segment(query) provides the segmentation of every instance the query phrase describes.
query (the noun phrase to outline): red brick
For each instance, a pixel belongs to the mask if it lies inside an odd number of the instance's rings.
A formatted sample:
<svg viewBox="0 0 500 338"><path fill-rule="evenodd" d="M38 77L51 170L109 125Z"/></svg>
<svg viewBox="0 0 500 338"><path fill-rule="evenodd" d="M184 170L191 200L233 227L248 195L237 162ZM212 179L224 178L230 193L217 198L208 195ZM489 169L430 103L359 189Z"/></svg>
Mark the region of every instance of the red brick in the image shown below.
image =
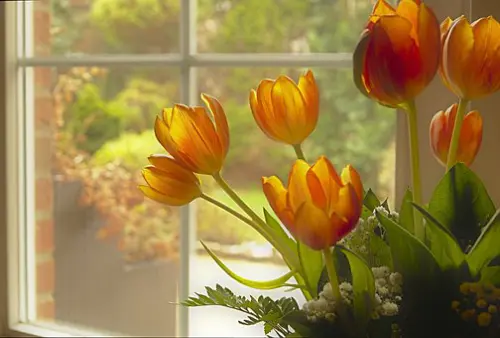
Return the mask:
<svg viewBox="0 0 500 338"><path fill-rule="evenodd" d="M37 263L36 274L37 286L36 284L37 293L51 293L54 291L55 283L55 265L53 259L49 259L49 260Z"/></svg>
<svg viewBox="0 0 500 338"><path fill-rule="evenodd" d="M35 189L35 203L36 211L48 211L52 212L53 208L53 183L51 179L47 178L41 178L36 180Z"/></svg>
<svg viewBox="0 0 500 338"><path fill-rule="evenodd" d="M37 9L39 10L34 11L34 26L33 30L35 47L42 46L50 46L51 38L50 30L51 26L51 21L50 12L47 10Z"/></svg>
<svg viewBox="0 0 500 338"><path fill-rule="evenodd" d="M50 90L52 88L53 82L53 69L49 67L37 67L34 69L35 85L38 87Z"/></svg>
<svg viewBox="0 0 500 338"><path fill-rule="evenodd" d="M53 299L48 300L42 301L37 304L37 319L41 319L45 320L50 319L54 319L55 317L55 303Z"/></svg>
<svg viewBox="0 0 500 338"><path fill-rule="evenodd" d="M35 142L35 163L36 177L42 178L46 178L51 176L52 169L53 141L49 134L45 136L36 137Z"/></svg>
<svg viewBox="0 0 500 338"><path fill-rule="evenodd" d="M36 234L36 253L38 254L47 253L51 253L54 249L54 224L53 220L40 220L42 221L37 221L36 228L37 229Z"/></svg>
<svg viewBox="0 0 500 338"><path fill-rule="evenodd" d="M55 114L53 99L50 97L36 97L35 100L35 127L38 131L38 128L49 127L51 128L54 124Z"/></svg>

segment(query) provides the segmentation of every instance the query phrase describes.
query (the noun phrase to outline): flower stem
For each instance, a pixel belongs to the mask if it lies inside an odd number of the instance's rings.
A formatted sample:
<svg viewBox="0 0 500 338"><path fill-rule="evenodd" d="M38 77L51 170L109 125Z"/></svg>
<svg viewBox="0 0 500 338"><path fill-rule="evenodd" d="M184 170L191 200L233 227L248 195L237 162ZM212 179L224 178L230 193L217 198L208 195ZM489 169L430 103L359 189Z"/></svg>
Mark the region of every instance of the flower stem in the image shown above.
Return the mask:
<svg viewBox="0 0 500 338"><path fill-rule="evenodd" d="M328 274L330 284L332 289L332 293L335 301L336 301L339 306L341 302L341 296L340 292L338 279L334 263L330 249L331 248L327 248L323 250L323 254L325 262L326 269Z"/></svg>
<svg viewBox="0 0 500 338"><path fill-rule="evenodd" d="M417 110L414 101L409 101L406 112L408 125L410 147L411 161L411 170L413 194L413 202L422 206L422 195L420 171L419 146L417 120ZM415 236L424 242L425 239L425 230L422 217L418 212L414 212L414 222Z"/></svg>
<svg viewBox="0 0 500 338"><path fill-rule="evenodd" d="M457 155L459 143L461 128L463 123L465 111L466 107L467 107L468 101L464 99L460 99L459 102L455 119L452 135L447 161L446 171L450 170L452 166L456 164L457 160Z"/></svg>
<svg viewBox="0 0 500 338"><path fill-rule="evenodd" d="M293 147L295 151L296 155L298 159L306 161L305 156L302 149L301 144L296 144L298 145L293 145Z"/></svg>
<svg viewBox="0 0 500 338"><path fill-rule="evenodd" d="M250 219L241 214L235 210L226 205L219 201L207 195L203 194L202 193L201 198L225 211L239 219L245 223L255 228L255 223ZM257 232L258 230L260 234L260 232L258 229Z"/></svg>
<svg viewBox="0 0 500 338"><path fill-rule="evenodd" d="M246 204L221 176L219 172L213 175L214 179L225 192L253 221L261 226L265 229L268 225Z"/></svg>

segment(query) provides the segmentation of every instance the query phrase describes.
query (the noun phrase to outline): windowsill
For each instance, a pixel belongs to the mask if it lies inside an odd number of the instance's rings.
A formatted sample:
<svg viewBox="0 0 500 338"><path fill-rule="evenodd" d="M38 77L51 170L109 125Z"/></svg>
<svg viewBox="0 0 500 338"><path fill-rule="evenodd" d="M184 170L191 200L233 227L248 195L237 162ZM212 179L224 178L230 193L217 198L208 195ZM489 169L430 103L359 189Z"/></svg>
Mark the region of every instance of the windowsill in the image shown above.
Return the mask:
<svg viewBox="0 0 500 338"><path fill-rule="evenodd" d="M5 336L16 337L106 337L106 336L110 337L117 336L124 337L124 335L116 333L114 334L81 329L50 323L29 324L21 323L13 326L4 333Z"/></svg>

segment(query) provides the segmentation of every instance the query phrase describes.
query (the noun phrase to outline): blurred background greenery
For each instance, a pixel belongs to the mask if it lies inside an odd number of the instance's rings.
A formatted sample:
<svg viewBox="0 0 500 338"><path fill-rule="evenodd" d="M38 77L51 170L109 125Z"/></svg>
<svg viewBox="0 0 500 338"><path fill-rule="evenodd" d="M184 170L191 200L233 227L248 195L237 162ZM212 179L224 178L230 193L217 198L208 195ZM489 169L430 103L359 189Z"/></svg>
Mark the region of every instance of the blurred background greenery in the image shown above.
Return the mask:
<svg viewBox="0 0 500 338"><path fill-rule="evenodd" d="M56 173L68 180L81 180L85 185L84 203L96 206L110 223L97 234L99 238L119 238L119 246L129 261L163 258L176 252L178 213L175 209L165 215L165 207L141 199L135 185L141 181L140 170L146 163L148 154L163 152L153 135L154 118L162 109L179 101L179 69L152 67L133 68L113 67L108 69L88 68L58 68L54 90L59 116L58 120ZM197 47L199 53L263 53L352 52L372 6L371 0L199 0L197 8ZM310 162L322 154L327 155L339 171L347 162L353 164L362 176L365 186L376 190L379 196L391 196L393 189L394 161L395 112L379 106L359 94L352 82L351 69L337 69L333 68L313 69L320 89L320 120L316 130L303 146ZM53 24L51 54L85 53L90 54L120 54L177 53L179 49L180 0L94 0L76 6L74 0L52 0ZM267 140L254 122L248 104L249 89L257 87L260 80L286 74L296 81L306 69L288 68L225 68L198 68L197 73L198 90L218 97L227 112L231 133L231 145L224 176L251 206L258 210L267 205L260 188L260 176L277 175L285 180L294 156L292 148ZM261 240L255 232L236 220L209 205L198 203L198 239L230 244ZM231 202L208 178L202 177L203 185L208 193L224 202Z"/></svg>

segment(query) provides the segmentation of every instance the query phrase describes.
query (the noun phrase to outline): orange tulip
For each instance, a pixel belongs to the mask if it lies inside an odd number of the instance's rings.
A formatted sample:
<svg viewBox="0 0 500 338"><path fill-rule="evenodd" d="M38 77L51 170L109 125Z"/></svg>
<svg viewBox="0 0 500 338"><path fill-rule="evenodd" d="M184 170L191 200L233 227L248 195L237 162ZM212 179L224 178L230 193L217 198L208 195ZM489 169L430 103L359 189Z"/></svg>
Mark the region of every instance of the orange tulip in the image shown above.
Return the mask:
<svg viewBox="0 0 500 338"><path fill-rule="evenodd" d="M157 117L155 124L155 134L158 140L168 153L187 169L195 173L212 175L220 171L223 165L228 150L229 142L229 133L227 120L223 109L217 99L206 94L202 94L202 98L207 105L214 121L214 123L204 107L189 107L181 104L177 104L172 108L163 109L162 117Z"/></svg>
<svg viewBox="0 0 500 338"><path fill-rule="evenodd" d="M275 176L262 179L264 193L272 208L283 223L295 238L315 250L322 250L333 245L348 234L356 225L361 213L363 197L363 189L360 177L353 167L347 166L339 176L328 159L321 156L314 165L310 167L304 160L297 160L291 169L288 180L288 187L285 189L281 181Z"/></svg>
<svg viewBox="0 0 500 338"><path fill-rule="evenodd" d="M440 74L445 84L458 96L467 100L473 100L494 93L500 89L500 23L492 17L483 17L470 24L466 17L462 16L452 21L449 17L441 24L442 38L442 59L440 65Z"/></svg>
<svg viewBox="0 0 500 338"><path fill-rule="evenodd" d="M147 184L139 186L145 196L158 202L172 206L179 206L187 204L196 198L200 197L202 194L199 181L195 174L181 166L176 160L164 155L153 155L148 158L152 165L146 166L142 171L143 176Z"/></svg>
<svg viewBox="0 0 500 338"><path fill-rule="evenodd" d="M272 139L292 145L299 145L310 135L315 128L317 123L319 111L319 92L312 72L308 71L307 73L299 78L298 84L295 84L289 77L283 76L278 77L275 81L267 79L260 82L257 90L251 90L249 99L251 108L255 121L263 132Z"/></svg>
<svg viewBox="0 0 500 338"><path fill-rule="evenodd" d="M457 110L457 104L454 104L445 111L440 111L432 118L430 126L430 144L435 157L442 165L446 166ZM483 125L481 116L478 111L472 111L465 115L461 129L460 134L457 153L457 161L465 163L467 165L471 165L475 158L478 152L482 142L482 133Z"/></svg>
<svg viewBox="0 0 500 338"><path fill-rule="evenodd" d="M384 0L378 0L374 7L372 14L365 30L362 35L353 55L354 80L358 88L362 93L384 105L395 107L412 100L429 84L434 77L437 70L439 61L440 31L439 23L431 9L419 1L401 0L397 8L394 8Z"/></svg>

